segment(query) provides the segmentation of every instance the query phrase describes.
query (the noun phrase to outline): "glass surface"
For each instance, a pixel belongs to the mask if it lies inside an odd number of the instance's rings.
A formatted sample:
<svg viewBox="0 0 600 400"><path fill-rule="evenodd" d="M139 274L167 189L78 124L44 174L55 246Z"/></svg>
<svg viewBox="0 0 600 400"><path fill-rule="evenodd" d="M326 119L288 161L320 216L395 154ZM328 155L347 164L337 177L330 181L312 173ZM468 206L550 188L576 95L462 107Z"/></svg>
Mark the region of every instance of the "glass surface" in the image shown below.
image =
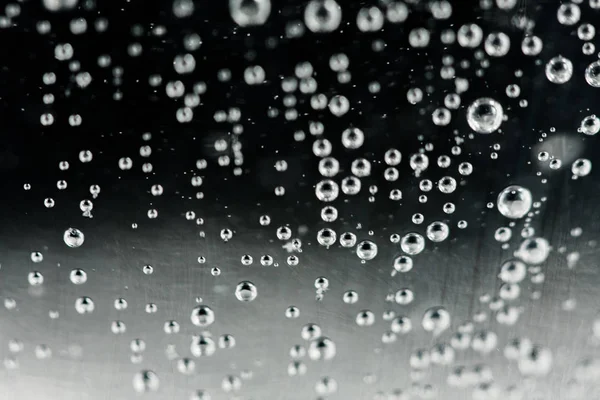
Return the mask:
<svg viewBox="0 0 600 400"><path fill-rule="evenodd" d="M156 1L152 0L11 0L0 7L0 133L0 300L0 399L94 400L125 399L242 400L359 399L588 400L600 397L600 334L598 257L600 180L593 165L600 128L600 60L596 30L600 21L600 1L438 0L373 1L313 0Z"/></svg>

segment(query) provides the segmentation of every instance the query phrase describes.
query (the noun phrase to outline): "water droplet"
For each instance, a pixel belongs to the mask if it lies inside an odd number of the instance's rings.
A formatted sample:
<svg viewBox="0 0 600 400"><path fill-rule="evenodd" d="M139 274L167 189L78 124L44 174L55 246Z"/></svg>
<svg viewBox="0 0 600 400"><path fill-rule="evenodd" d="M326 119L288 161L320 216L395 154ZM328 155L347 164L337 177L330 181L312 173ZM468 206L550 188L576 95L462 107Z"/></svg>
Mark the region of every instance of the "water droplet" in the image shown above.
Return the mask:
<svg viewBox="0 0 600 400"><path fill-rule="evenodd" d="M600 88L600 61L595 61L588 66L585 71L585 79L587 83L591 86L595 88Z"/></svg>
<svg viewBox="0 0 600 400"><path fill-rule="evenodd" d="M413 261L411 257L407 256L399 256L394 259L394 261L393 266L395 271L406 273L404 272L409 272L413 267Z"/></svg>
<svg viewBox="0 0 600 400"><path fill-rule="evenodd" d="M31 286L37 286L41 285L44 281L44 276L38 271L33 271L28 274L28 281Z"/></svg>
<svg viewBox="0 0 600 400"><path fill-rule="evenodd" d="M427 228L427 237L433 242L441 242L445 240L449 235L449 229L448 225L443 222L437 221L431 223Z"/></svg>
<svg viewBox="0 0 600 400"><path fill-rule="evenodd" d="M209 307L205 305L201 305L194 307L192 311L191 318L192 323L196 326L202 327L206 327L212 324L215 320L215 314L213 310Z"/></svg>
<svg viewBox="0 0 600 400"><path fill-rule="evenodd" d="M472 130L478 133L489 134L499 129L503 121L504 113L502 106L496 101L490 98L479 98L470 105L467 110L467 122Z"/></svg>
<svg viewBox="0 0 600 400"><path fill-rule="evenodd" d="M210 356L214 354L216 350L216 346L213 339L205 335L197 335L192 338L190 349L191 353L196 357Z"/></svg>
<svg viewBox="0 0 600 400"><path fill-rule="evenodd" d="M70 273L70 279L73 284L79 285L85 283L87 280L87 273L82 269L76 268L78 269L73 269Z"/></svg>
<svg viewBox="0 0 600 400"><path fill-rule="evenodd" d="M377 245L374 242L367 240L359 242L356 248L356 253L358 257L362 260L366 260L366 261L374 259L377 255L378 249Z"/></svg>
<svg viewBox="0 0 600 400"><path fill-rule="evenodd" d="M550 253L551 247L547 240L538 236L537 238L529 238L524 240L521 244L519 248L515 253L515 256L521 259L526 263L535 265L543 263L547 258Z"/></svg>
<svg viewBox="0 0 600 400"><path fill-rule="evenodd" d="M334 0L311 0L307 5L304 12L304 21L309 30L316 33L322 33L331 32L337 29L340 24L342 16L342 10L338 3Z"/></svg>
<svg viewBox="0 0 600 400"><path fill-rule="evenodd" d="M84 241L84 235L79 229L73 228L68 228L64 233L63 238L66 245L72 248L76 248L81 246Z"/></svg>
<svg viewBox="0 0 600 400"><path fill-rule="evenodd" d="M317 325L313 323L309 323L309 324L304 325L301 330L301 335L302 339L306 340L310 340L315 339L321 335L321 328Z"/></svg>
<svg viewBox="0 0 600 400"><path fill-rule="evenodd" d="M502 264L500 273L499 277L503 282L516 284L522 281L526 277L527 271L527 267L522 261L518 260L509 260Z"/></svg>
<svg viewBox="0 0 600 400"><path fill-rule="evenodd" d="M319 337L312 340L309 345L308 352L309 358L312 360L331 360L336 354L336 347L334 342L330 339L326 337Z"/></svg>
<svg viewBox="0 0 600 400"><path fill-rule="evenodd" d="M156 392L159 388L160 384L158 376L152 371L148 370L144 370L135 374L133 378L133 386L134 390L138 393L152 392Z"/></svg>
<svg viewBox="0 0 600 400"><path fill-rule="evenodd" d="M89 297L85 296L82 296L77 299L75 303L75 307L76 311L80 314L86 314L90 313L94 311L95 307L94 301Z"/></svg>
<svg viewBox="0 0 600 400"><path fill-rule="evenodd" d="M572 62L568 59L564 57L559 55L549 60L550 61L546 64L545 71L546 76L549 81L556 84L563 84L569 81L573 74L573 66Z"/></svg>
<svg viewBox="0 0 600 400"><path fill-rule="evenodd" d="M256 286L252 282L246 281L241 281L236 287L235 291L235 295L238 300L242 302L250 302L256 299L258 293Z"/></svg>
<svg viewBox="0 0 600 400"><path fill-rule="evenodd" d="M422 328L429 332L433 332L436 335L444 331L449 328L451 322L451 318L449 312L444 308L440 306L435 306L437 307L432 307L425 311L422 320Z"/></svg>
<svg viewBox="0 0 600 400"><path fill-rule="evenodd" d="M356 317L356 321L357 325L362 326L370 326L374 324L375 322L375 315L372 311L368 310L363 310L358 313Z"/></svg>
<svg viewBox="0 0 600 400"><path fill-rule="evenodd" d="M497 201L497 207L500 213L507 218L516 219L522 218L530 211L533 202L531 192L527 189L523 187L515 185L513 185L504 189L499 195Z"/></svg>
<svg viewBox="0 0 600 400"><path fill-rule="evenodd" d="M409 255L415 255L419 254L424 250L425 246L425 241L422 235L412 232L407 234L402 238L401 243L401 247L402 251Z"/></svg>

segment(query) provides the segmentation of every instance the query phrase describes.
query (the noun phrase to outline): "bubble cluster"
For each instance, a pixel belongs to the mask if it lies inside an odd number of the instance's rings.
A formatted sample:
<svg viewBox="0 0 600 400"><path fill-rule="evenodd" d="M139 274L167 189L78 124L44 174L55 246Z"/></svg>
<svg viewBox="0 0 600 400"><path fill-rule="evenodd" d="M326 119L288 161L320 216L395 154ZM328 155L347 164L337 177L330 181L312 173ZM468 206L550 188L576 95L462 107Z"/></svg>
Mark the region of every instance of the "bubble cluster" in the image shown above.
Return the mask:
<svg viewBox="0 0 600 400"><path fill-rule="evenodd" d="M600 0L527 3L516 0L480 0L467 7L460 0L345 2L338 0L307 0L293 4L263 0L233 0L211 3L189 0L117 4L74 0L11 1L0 9L0 32L7 37L7 51L0 77L5 87L0 108L5 133L0 165L4 172L4 245L0 260L0 287L5 308L2 365L10 376L6 392L18 397L22 381L51 396L37 370L60 383L75 364L88 372L91 361L121 363L117 369L68 381L71 392L89 396L125 370L133 386L110 388L116 398L182 396L194 400L273 397L272 392L288 398L371 398L381 400L457 398L490 399L584 398L600 377L600 362L592 353L600 341L600 320L587 287L594 286L594 257L598 246L594 201L597 177L593 164L600 119L593 95L600 86L596 15ZM551 390L540 383L551 377ZM554 332L570 339L559 343Z"/></svg>

